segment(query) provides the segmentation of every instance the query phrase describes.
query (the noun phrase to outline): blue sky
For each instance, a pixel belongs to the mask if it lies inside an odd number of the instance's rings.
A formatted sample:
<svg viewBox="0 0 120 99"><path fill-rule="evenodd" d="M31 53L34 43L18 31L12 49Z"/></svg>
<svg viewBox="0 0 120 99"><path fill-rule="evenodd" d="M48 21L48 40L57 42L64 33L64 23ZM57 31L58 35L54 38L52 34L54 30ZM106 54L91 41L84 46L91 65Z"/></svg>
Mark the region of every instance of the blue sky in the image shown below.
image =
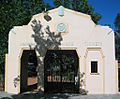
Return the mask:
<svg viewBox="0 0 120 99"><path fill-rule="evenodd" d="M88 0L89 4L93 6L95 11L96 12L100 13L102 16L102 18L99 22L99 24L103 24L102 25L106 24L110 24L113 29L115 28L114 25L114 21L117 14L118 13L120 13L120 0ZM46 2L51 3L49 4L53 5L52 0L43 0Z"/></svg>
<svg viewBox="0 0 120 99"><path fill-rule="evenodd" d="M99 22L99 23L104 25L105 24L110 24L113 29L114 29L114 21L117 14L118 13L120 13L120 0L87 0L89 1L89 5L90 4L94 7L95 11L96 12L100 13L102 16L102 18Z"/></svg>

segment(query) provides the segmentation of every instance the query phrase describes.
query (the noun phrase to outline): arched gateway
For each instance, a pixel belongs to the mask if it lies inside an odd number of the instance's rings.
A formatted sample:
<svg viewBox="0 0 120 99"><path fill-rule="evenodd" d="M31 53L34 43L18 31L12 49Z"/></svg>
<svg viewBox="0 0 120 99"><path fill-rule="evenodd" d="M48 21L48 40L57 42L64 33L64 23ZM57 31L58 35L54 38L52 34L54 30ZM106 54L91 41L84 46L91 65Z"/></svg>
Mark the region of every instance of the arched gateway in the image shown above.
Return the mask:
<svg viewBox="0 0 120 99"><path fill-rule="evenodd" d="M114 33L110 27L106 26L96 25L92 20L91 16L80 12L74 11L63 7L59 7L45 12L34 15L28 25L16 26L10 30L9 34L8 49L8 54L6 55L5 78L5 91L11 93L17 94L21 92L26 91L30 88L28 84L30 76L26 71L34 72L35 68L31 70L25 69L28 67L32 68L33 65L39 67L37 68L38 78L38 89L42 89L42 91L49 92L78 92L79 88L81 84L84 86L80 87L88 92L88 94L114 94L118 93L118 69L115 63L115 44ZM80 74L84 74L83 80L79 80ZM36 50L30 50L34 48ZM58 48L60 50L54 50ZM83 84L80 82L83 81Z"/></svg>
<svg viewBox="0 0 120 99"><path fill-rule="evenodd" d="M79 71L78 67L79 69L79 60L76 50L48 50L45 56L44 63L44 91L47 92L51 92L49 93L54 92L78 92L79 90L79 82L78 84L79 79L77 79L77 81L76 82L76 78L79 78L78 75Z"/></svg>

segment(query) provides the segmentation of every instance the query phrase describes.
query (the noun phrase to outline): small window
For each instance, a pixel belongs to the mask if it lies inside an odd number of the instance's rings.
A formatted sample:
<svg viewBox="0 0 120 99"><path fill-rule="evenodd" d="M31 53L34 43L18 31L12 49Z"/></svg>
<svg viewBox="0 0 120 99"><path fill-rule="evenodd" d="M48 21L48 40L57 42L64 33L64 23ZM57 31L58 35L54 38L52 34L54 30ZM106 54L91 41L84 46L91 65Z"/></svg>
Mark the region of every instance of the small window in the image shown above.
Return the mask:
<svg viewBox="0 0 120 99"><path fill-rule="evenodd" d="M91 73L98 73L98 62L96 61L91 61Z"/></svg>

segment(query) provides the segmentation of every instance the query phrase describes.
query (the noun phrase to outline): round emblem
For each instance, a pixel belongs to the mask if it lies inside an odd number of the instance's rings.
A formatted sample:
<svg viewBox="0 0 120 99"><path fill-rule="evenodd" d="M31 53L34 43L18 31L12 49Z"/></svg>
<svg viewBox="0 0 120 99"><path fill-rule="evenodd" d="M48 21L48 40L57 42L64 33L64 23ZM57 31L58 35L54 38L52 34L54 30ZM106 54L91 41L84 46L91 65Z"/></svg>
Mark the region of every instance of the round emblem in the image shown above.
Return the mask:
<svg viewBox="0 0 120 99"><path fill-rule="evenodd" d="M63 23L59 23L57 26L57 31L60 32L66 32L66 25Z"/></svg>

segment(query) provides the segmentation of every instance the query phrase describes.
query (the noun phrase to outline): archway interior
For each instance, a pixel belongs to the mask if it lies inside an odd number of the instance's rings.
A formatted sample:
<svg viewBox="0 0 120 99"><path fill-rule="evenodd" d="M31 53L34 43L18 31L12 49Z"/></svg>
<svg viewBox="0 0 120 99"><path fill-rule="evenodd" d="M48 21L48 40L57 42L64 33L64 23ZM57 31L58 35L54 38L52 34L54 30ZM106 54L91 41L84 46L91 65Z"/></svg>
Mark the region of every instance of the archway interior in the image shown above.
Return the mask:
<svg viewBox="0 0 120 99"><path fill-rule="evenodd" d="M20 92L31 91L35 89L37 89L37 74L36 70L37 66L37 57L35 51L36 50L24 50L22 54L21 61L21 73L20 88Z"/></svg>
<svg viewBox="0 0 120 99"><path fill-rule="evenodd" d="M78 77L79 58L78 57L76 50L48 50L44 59L44 88L45 92L49 93L54 92L78 92L79 88L79 83L78 83L79 81L76 82L76 77Z"/></svg>

